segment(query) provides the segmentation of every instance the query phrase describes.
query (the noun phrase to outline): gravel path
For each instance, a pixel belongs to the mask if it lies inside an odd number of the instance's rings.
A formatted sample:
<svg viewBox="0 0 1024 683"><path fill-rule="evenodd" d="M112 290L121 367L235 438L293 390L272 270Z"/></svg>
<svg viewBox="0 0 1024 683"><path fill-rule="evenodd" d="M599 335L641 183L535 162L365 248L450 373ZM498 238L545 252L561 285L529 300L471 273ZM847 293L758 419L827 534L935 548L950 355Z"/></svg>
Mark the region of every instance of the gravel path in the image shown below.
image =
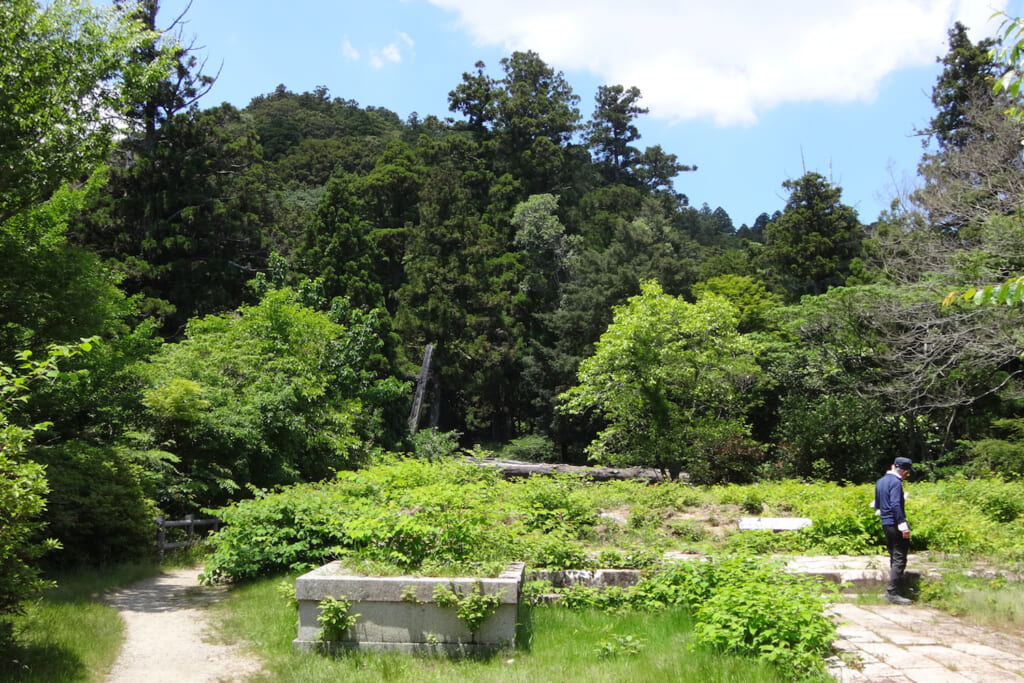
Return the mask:
<svg viewBox="0 0 1024 683"><path fill-rule="evenodd" d="M261 668L260 662L237 647L216 642L216 637L209 634L206 607L224 594L225 588L200 586L197 579L201 568L174 570L131 585L108 595L104 601L118 610L126 624L126 636L119 656L106 680L110 683L222 683L242 681L258 673Z"/></svg>

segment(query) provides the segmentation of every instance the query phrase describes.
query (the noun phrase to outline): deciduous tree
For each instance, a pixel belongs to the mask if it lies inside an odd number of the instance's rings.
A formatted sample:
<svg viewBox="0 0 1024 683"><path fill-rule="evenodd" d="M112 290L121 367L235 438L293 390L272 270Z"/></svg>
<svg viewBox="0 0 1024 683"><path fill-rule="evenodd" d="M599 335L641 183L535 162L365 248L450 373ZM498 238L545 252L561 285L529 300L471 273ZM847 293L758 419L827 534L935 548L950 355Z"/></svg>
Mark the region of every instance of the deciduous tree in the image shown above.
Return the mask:
<svg viewBox="0 0 1024 683"><path fill-rule="evenodd" d="M641 293L615 309L613 322L597 344L594 355L582 361L578 374L579 384L562 394L564 411L575 414L596 411L608 423L588 449L593 459L607 465L656 467L672 478L686 470L696 481L707 481L716 469L714 459L750 438L745 418L755 388L764 376L753 358L758 345L737 331L738 311L720 297L709 296L693 304L664 293L655 282L644 283Z"/></svg>

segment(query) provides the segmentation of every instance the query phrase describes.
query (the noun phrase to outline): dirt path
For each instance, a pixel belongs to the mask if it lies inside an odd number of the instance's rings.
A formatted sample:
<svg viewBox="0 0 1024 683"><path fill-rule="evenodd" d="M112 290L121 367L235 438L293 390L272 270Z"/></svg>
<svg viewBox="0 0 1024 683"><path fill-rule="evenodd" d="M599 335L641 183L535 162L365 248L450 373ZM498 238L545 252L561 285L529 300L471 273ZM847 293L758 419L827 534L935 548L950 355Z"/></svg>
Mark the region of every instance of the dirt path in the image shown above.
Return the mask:
<svg viewBox="0 0 1024 683"><path fill-rule="evenodd" d="M126 624L126 636L119 656L107 678L107 683L222 683L242 681L260 671L262 664L237 647L218 643L215 636L209 632L208 615L203 609L225 592L223 588L201 586L197 579L200 568L190 568L171 571L139 582L110 594L104 601L118 610Z"/></svg>

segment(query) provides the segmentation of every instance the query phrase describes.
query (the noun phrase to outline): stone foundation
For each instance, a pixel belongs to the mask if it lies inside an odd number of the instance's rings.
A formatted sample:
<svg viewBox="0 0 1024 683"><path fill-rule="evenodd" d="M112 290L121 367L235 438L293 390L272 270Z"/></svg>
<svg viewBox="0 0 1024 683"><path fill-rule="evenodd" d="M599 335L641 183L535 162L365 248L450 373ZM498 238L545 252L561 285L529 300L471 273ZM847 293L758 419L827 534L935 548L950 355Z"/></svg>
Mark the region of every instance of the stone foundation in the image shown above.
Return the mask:
<svg viewBox="0 0 1024 683"><path fill-rule="evenodd" d="M292 645L299 650L336 650L340 649L461 654L488 653L514 647L525 564L512 562L497 578L399 576L393 577L378 577L350 574L336 561L296 578L296 595L299 605L298 634ZM434 590L439 584L461 595L471 593L478 584L483 595L499 595L498 609L486 619L475 634L470 633L464 622L457 618L455 608L441 608L434 601ZM341 641L323 641L320 637L319 602L330 596L351 601L350 613L360 615Z"/></svg>

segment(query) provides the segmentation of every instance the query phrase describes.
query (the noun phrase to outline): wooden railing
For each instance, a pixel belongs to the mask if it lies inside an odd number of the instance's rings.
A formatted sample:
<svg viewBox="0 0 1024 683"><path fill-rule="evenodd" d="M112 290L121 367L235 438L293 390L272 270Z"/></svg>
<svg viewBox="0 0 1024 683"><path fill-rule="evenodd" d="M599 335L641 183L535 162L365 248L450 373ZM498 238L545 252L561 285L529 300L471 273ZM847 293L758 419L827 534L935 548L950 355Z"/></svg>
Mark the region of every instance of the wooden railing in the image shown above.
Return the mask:
<svg viewBox="0 0 1024 683"><path fill-rule="evenodd" d="M184 520L168 520L162 516L156 517L157 535L157 549L159 561L163 562L165 550L175 548L192 546L197 540L196 529L210 527L215 531L219 529L221 522L218 518L200 519L194 519L193 515L186 515ZM184 528L188 531L186 540L169 542L166 541L166 532L167 528Z"/></svg>

